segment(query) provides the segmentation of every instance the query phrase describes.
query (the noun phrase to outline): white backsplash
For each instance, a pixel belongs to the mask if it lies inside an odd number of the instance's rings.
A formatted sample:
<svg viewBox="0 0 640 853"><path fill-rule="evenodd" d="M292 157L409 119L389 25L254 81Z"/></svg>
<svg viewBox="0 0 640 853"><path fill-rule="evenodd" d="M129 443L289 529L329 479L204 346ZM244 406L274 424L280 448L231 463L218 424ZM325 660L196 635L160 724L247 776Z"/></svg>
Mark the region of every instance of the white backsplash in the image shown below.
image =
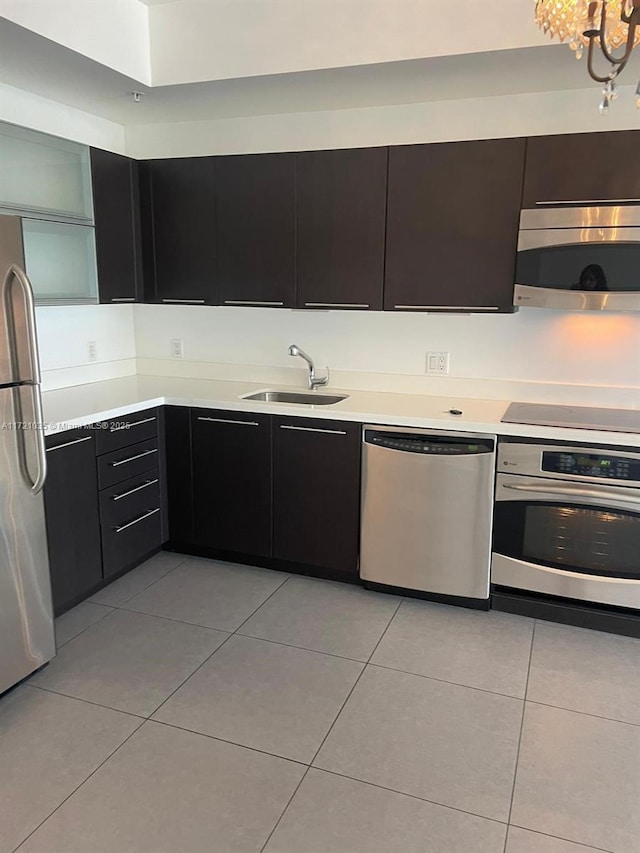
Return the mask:
<svg viewBox="0 0 640 853"><path fill-rule="evenodd" d="M498 399L516 399L640 408L640 314L599 315L530 309L511 315L490 316L480 315L461 316L365 312L307 311L244 308L140 305L134 308L136 349L139 373L196 377L239 379L275 384L302 384L305 380L304 364L287 356L288 346L294 342L310 353L319 368L329 365L332 372L331 387L427 394L447 394ZM427 350L450 351L450 375L434 377L424 375ZM184 359L171 359L171 340L183 340Z"/></svg>
<svg viewBox="0 0 640 853"><path fill-rule="evenodd" d="M44 306L36 308L36 316L43 384L43 390L50 390L135 374L136 370L136 347L135 343L133 305L77 305L73 306ZM89 361L88 341L95 341L98 357L95 362Z"/></svg>
<svg viewBox="0 0 640 853"><path fill-rule="evenodd" d="M514 315L489 316L477 315L462 316L365 312L311 311L242 308L145 305L38 307L37 318L44 389L49 390L135 374L162 375L253 381L266 384L303 385L307 374L302 361L287 356L288 346L294 342L310 353L319 368L331 368L330 387L422 394L583 404L640 408L640 314L601 315L524 309ZM449 376L426 376L425 367L427 350L451 352ZM184 359L171 358L171 340L183 340ZM88 341L96 341L98 361L89 362Z"/></svg>

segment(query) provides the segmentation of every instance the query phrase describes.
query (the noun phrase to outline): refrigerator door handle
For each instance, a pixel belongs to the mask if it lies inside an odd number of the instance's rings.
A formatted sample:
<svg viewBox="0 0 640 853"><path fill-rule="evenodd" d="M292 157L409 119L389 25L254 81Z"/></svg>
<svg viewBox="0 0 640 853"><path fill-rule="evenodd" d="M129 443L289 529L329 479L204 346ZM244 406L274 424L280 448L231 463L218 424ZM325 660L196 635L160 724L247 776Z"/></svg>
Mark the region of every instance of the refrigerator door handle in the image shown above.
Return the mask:
<svg viewBox="0 0 640 853"><path fill-rule="evenodd" d="M24 479L35 496L42 491L46 479L47 465L40 384L41 378L39 360L33 291L29 280L23 269L15 263L9 267L3 282L2 294L10 344L12 366L15 373L19 372L15 323L12 294L10 285L12 277L18 282L24 299L29 376L15 376L16 380L30 388L32 395L32 410L34 423L25 425L21 406L18 406L19 422L16 426ZM27 463L26 432L35 432L36 442L37 474L34 480L31 479Z"/></svg>
<svg viewBox="0 0 640 853"><path fill-rule="evenodd" d="M47 461L40 387L36 385L14 386L14 407L16 415L16 426L18 449L20 460L20 467L24 481L34 495L38 495L44 489L47 473ZM37 473L35 479L32 479L28 463L28 451L26 441L26 435L28 434L35 433L36 446ZM25 421L20 395L28 389L32 397L30 410L33 418L33 422Z"/></svg>
<svg viewBox="0 0 640 853"><path fill-rule="evenodd" d="M12 276L16 279L20 286L24 298L28 356L30 376L16 376L15 380L39 385L41 380L39 362L33 291L29 280L24 270L16 264L12 264L7 271L3 284L3 295L6 315L14 370L18 372L17 343L10 283Z"/></svg>

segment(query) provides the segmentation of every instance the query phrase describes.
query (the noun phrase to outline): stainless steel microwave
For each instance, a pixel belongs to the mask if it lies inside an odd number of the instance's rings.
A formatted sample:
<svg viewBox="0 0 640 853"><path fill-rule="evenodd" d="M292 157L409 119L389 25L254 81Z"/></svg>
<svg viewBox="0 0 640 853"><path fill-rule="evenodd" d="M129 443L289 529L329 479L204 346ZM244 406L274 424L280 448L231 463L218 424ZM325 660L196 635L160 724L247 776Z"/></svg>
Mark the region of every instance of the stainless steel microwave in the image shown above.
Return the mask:
<svg viewBox="0 0 640 853"><path fill-rule="evenodd" d="M578 310L617 311L640 311L640 204L612 204L597 206L551 206L522 210L520 220L514 298L514 306Z"/></svg>

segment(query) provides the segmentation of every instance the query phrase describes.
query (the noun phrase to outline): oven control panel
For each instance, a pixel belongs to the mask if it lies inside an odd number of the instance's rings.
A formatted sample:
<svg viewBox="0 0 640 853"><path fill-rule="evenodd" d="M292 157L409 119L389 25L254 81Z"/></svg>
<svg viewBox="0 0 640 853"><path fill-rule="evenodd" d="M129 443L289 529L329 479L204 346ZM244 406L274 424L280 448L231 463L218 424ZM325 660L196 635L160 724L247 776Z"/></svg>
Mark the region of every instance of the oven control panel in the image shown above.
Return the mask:
<svg viewBox="0 0 640 853"><path fill-rule="evenodd" d="M610 479L640 482L640 460L626 458L614 454L600 453L570 452L560 450L542 452L542 458L541 471L558 474L571 475L584 478Z"/></svg>

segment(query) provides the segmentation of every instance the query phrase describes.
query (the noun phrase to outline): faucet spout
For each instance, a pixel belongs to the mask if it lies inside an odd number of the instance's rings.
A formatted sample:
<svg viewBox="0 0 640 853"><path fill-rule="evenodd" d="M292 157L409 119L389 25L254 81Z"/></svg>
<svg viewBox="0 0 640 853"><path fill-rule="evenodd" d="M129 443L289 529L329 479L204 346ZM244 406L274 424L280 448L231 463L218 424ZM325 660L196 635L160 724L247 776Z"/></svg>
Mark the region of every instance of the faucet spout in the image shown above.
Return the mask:
<svg viewBox="0 0 640 853"><path fill-rule="evenodd" d="M324 377L318 378L315 373L315 366L311 357L296 345L293 344L289 347L288 352L289 356L296 357L300 357L307 363L309 372L308 379L308 386L310 390L315 391L319 387L327 385L329 380L329 368L326 369L326 374Z"/></svg>

